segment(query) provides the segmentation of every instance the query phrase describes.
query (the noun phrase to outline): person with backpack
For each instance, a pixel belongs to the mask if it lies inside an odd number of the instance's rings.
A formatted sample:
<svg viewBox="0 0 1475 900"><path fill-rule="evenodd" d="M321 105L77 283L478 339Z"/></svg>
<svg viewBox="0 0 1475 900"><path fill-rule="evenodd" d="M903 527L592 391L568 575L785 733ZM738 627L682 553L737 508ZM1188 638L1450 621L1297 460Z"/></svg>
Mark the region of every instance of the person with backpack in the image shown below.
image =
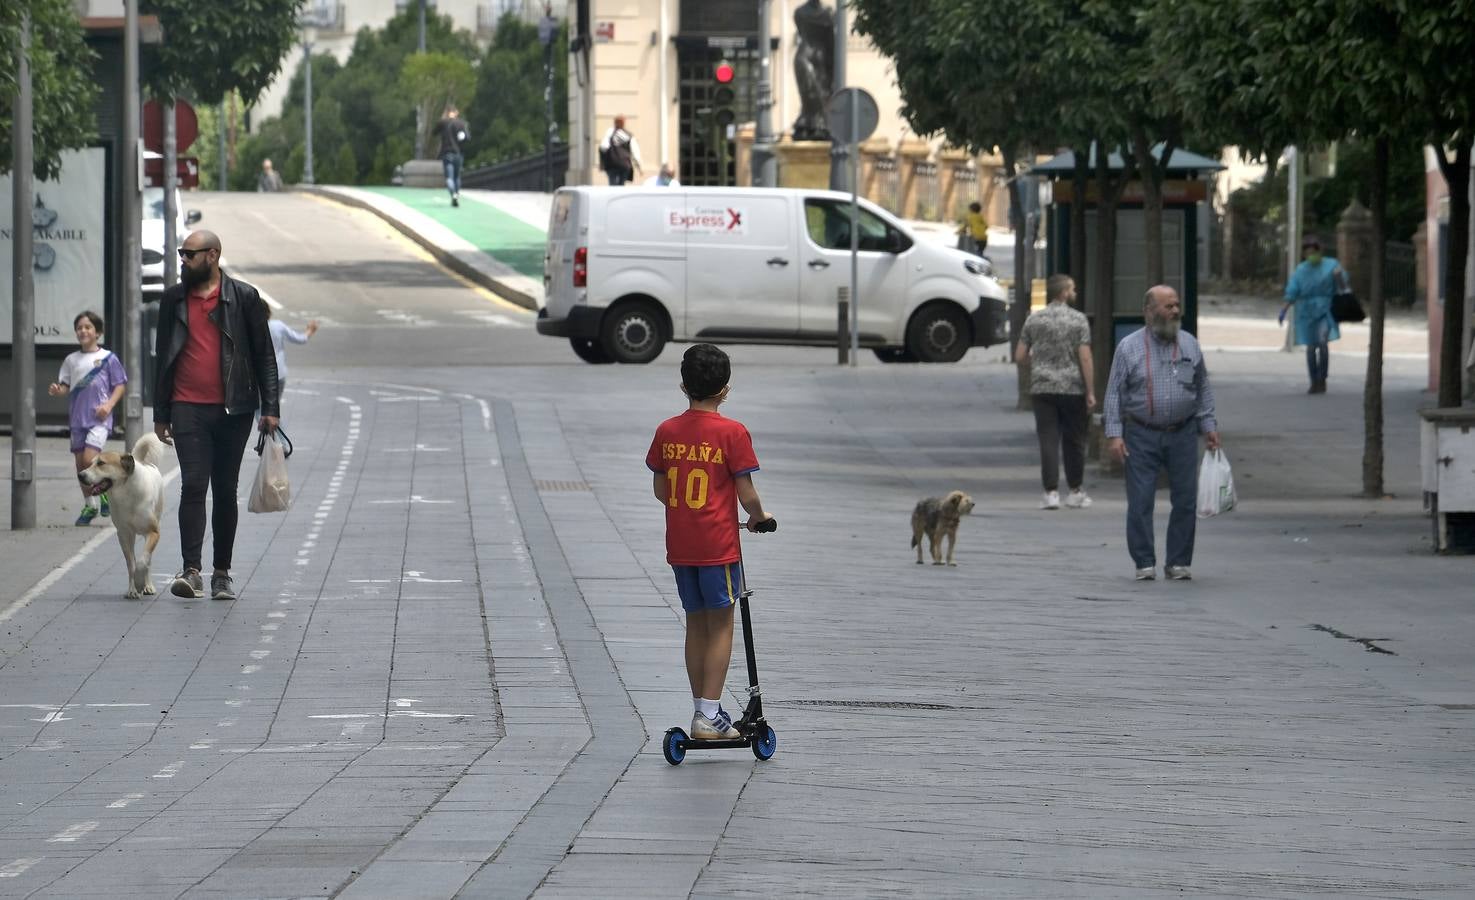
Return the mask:
<svg viewBox="0 0 1475 900"><path fill-rule="evenodd" d="M443 164L447 189L450 194L452 206L458 208L461 183L461 175L464 159L462 147L468 136L469 129L466 123L460 116L455 106L451 106L446 109L444 117L437 123L436 132L440 139L439 156Z"/></svg>
<svg viewBox="0 0 1475 900"><path fill-rule="evenodd" d="M626 130L624 116L615 116L613 125L606 133L599 144L600 166L606 172L610 186L621 186L633 180L637 171L642 171L638 144L632 134Z"/></svg>

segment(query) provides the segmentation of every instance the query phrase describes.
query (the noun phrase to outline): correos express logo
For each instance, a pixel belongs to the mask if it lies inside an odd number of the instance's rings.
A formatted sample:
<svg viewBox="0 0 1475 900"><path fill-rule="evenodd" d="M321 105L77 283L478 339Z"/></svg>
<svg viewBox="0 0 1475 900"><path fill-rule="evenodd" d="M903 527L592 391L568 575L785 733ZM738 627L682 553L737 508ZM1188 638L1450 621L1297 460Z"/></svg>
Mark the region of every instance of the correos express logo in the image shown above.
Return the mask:
<svg viewBox="0 0 1475 900"><path fill-rule="evenodd" d="M666 233L699 234L746 234L745 213L741 208L692 206L688 208L666 208Z"/></svg>

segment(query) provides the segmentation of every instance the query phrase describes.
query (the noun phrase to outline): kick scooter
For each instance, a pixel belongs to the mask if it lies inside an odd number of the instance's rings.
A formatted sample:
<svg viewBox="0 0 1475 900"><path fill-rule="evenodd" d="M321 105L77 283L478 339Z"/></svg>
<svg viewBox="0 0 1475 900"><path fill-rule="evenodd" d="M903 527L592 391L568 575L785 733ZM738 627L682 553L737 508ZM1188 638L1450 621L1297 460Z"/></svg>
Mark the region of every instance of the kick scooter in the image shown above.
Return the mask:
<svg viewBox="0 0 1475 900"><path fill-rule="evenodd" d="M705 740L692 739L680 726L667 729L661 746L666 760L672 766L680 765L688 751L710 750L749 747L758 760L765 761L771 758L776 750L776 733L763 717L748 599L752 593L746 586L746 567L742 566L739 599L749 683L747 690L749 698L742 716L733 726L742 734L741 738ZM754 531L769 534L777 529L777 520L771 518L755 524Z"/></svg>

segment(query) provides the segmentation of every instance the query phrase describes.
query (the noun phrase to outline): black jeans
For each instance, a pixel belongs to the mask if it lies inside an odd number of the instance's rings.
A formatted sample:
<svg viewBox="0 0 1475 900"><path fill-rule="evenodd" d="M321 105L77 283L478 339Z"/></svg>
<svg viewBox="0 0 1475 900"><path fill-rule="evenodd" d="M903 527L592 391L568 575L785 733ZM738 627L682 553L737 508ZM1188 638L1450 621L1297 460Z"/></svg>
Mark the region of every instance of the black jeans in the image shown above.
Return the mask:
<svg viewBox="0 0 1475 900"><path fill-rule="evenodd" d="M1044 490L1048 492L1058 490L1062 447L1067 484L1072 491L1081 489L1083 481L1088 414L1084 395L1054 394L1035 394L1032 398L1041 455L1041 471Z"/></svg>
<svg viewBox="0 0 1475 900"><path fill-rule="evenodd" d="M239 472L253 421L252 414L227 415L224 406L175 402L173 406L171 429L181 474L181 497L178 515L184 568L202 570L201 562L205 525L205 502L207 492L213 494L212 529L215 570L230 570L238 518L237 488Z"/></svg>

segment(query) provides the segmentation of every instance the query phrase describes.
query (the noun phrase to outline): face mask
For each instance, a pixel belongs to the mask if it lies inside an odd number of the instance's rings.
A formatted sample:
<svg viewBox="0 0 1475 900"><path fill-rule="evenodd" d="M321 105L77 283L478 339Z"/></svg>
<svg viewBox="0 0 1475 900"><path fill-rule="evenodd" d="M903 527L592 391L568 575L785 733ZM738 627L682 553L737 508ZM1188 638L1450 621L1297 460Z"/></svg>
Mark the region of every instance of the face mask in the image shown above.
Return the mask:
<svg viewBox="0 0 1475 900"><path fill-rule="evenodd" d="M1319 265L1322 260L1322 254L1314 252L1307 255L1306 260L1314 265Z"/></svg>

